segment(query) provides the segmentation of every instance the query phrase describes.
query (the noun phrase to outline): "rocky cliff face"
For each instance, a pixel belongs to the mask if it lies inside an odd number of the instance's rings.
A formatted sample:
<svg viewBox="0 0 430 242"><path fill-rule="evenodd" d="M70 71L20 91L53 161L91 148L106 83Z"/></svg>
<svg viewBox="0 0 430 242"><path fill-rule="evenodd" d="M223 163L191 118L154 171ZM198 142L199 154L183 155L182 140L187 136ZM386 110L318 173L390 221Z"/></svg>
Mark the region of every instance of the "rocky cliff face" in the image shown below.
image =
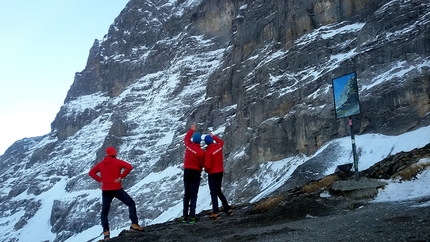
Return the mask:
<svg viewBox="0 0 430 242"><path fill-rule="evenodd" d="M355 71L358 77L362 113L353 117L356 134L373 133L396 135L421 127L430 125L430 23L430 3L415 0L409 1L297 0L281 1L269 0L247 1L221 0L217 1L203 0L154 1L130 0L102 40L96 40L90 51L85 69L77 74L61 108L52 124L52 132L46 136L18 141L1 156L1 180L5 188L0 198L2 214L16 214L9 211L25 211L14 229L18 230L43 207L37 196L48 193L58 186L64 186L64 197L53 196L50 222L57 241L61 241L98 223L98 196L91 195L97 187L87 176L88 169L104 156L104 148L108 145L118 146L121 158L132 162L135 168L124 185L129 187L136 200L146 201L141 213L150 222L177 204L181 197L182 138L191 123L196 122L201 133L212 131L225 139L226 190L233 201L249 201L264 188L256 176L264 171L265 163L296 156L295 161L300 164L304 156L310 156L330 140L348 135L347 120L335 119L331 79ZM119 224L128 219L119 212L113 211L116 217L111 224ZM82 209L86 210L84 223L77 223L75 219ZM301 174L291 186L305 182L311 178ZM18 196L23 194L27 205L23 207Z"/></svg>
<svg viewBox="0 0 430 242"><path fill-rule="evenodd" d="M229 117L233 117L224 138L228 139L227 154L243 144L248 143L247 151L250 155L247 162L258 163L269 160L277 160L300 153L311 154L330 139L347 135L347 128L343 121L334 119L331 85L331 79L348 72L357 71L361 93L362 114L356 117L356 133L373 132L397 134L428 124L429 100L429 72L428 68L429 38L427 5L417 2L405 3L401 1L279 1L237 1L197 2L181 16L170 15L181 3L171 6L160 1L153 4L132 1L117 19L102 44L96 41L91 51L86 69L78 74L66 98L66 102L81 96L101 91L112 97L119 95L125 88L141 77L167 69L176 64L175 60L196 51L191 42L179 36L200 35L215 42L212 48L223 48L223 61L208 77L203 106L196 105L182 116L190 123L190 111L194 121L202 123L204 128L224 125ZM63 139L73 134L101 114L92 110L80 113L72 120L66 118L62 108L53 124L53 129L58 130L58 138ZM181 79L171 97L177 96L183 88L199 75L184 67L177 74ZM401 67L411 67L406 76L391 75L389 80L379 80ZM264 128L266 122L277 118L276 125L269 124L270 128ZM377 81L384 81L378 88L368 88ZM235 110L226 113L223 109L233 106ZM412 108L405 111L404 105Z"/></svg>

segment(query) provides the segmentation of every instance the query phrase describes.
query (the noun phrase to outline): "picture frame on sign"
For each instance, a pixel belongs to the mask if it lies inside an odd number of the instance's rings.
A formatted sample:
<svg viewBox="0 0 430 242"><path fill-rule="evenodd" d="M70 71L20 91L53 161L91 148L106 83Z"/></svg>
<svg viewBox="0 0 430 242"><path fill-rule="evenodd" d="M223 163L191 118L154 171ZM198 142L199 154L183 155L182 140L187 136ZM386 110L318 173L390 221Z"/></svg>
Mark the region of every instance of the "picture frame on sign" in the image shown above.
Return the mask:
<svg viewBox="0 0 430 242"><path fill-rule="evenodd" d="M360 108L359 95L357 81L357 76L355 72L332 79L333 91L334 103L335 107L336 119L347 117L358 114L361 112Z"/></svg>

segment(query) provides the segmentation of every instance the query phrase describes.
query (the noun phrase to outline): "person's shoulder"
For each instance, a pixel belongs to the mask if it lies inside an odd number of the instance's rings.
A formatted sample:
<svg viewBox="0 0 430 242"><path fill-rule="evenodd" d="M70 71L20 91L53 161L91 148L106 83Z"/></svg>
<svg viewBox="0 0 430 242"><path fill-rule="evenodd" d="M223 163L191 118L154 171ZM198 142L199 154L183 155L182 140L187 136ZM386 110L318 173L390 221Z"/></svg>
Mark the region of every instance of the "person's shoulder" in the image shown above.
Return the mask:
<svg viewBox="0 0 430 242"><path fill-rule="evenodd" d="M206 152L210 152L216 149L216 147L217 147L219 146L215 143L213 143L209 145L206 147Z"/></svg>
<svg viewBox="0 0 430 242"><path fill-rule="evenodd" d="M224 142L223 140L218 140L212 144L216 147L223 146Z"/></svg>
<svg viewBox="0 0 430 242"><path fill-rule="evenodd" d="M115 158L116 161L122 163L129 163L127 161L117 158Z"/></svg>
<svg viewBox="0 0 430 242"><path fill-rule="evenodd" d="M200 151L204 152L205 151L201 148L200 144L192 142L188 145L187 146L192 150L198 153L202 152Z"/></svg>

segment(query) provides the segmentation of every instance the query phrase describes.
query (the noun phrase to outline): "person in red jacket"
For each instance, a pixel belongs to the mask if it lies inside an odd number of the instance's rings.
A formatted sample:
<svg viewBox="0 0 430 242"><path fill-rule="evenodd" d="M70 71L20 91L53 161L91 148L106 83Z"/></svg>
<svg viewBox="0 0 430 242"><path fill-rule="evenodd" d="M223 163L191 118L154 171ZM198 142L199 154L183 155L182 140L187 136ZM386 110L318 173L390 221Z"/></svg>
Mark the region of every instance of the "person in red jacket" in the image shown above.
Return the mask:
<svg viewBox="0 0 430 242"><path fill-rule="evenodd" d="M184 188L185 190L183 202L183 218L182 222L187 223L193 224L196 222L195 209L196 211L197 196L200 184L201 174L204 161L204 150L201 149L200 145L201 139L201 135L197 132L195 132L196 128L196 124L192 124L189 130L184 138L185 147L184 160Z"/></svg>
<svg viewBox="0 0 430 242"><path fill-rule="evenodd" d="M220 215L218 205L218 198L221 200L224 210L228 216L234 215L228 203L226 198L222 192L221 187L224 170L223 160L224 160L223 154L223 150L224 141L211 133L210 133L204 137L205 142L207 146L206 148L205 157L204 169L208 174L208 180L210 191L213 210L211 216L210 214L210 219L220 219Z"/></svg>
<svg viewBox="0 0 430 242"><path fill-rule="evenodd" d="M101 221L105 240L110 239L110 232L108 218L111 202L115 197L128 206L129 212L129 217L132 223L130 227L130 231L144 231L138 224L138 218L136 212L136 206L134 200L123 190L121 182L130 172L132 169L132 165L122 160L116 158L117 153L114 147L110 146L106 148L106 157L89 171L88 175L101 184L102 194L102 202Z"/></svg>

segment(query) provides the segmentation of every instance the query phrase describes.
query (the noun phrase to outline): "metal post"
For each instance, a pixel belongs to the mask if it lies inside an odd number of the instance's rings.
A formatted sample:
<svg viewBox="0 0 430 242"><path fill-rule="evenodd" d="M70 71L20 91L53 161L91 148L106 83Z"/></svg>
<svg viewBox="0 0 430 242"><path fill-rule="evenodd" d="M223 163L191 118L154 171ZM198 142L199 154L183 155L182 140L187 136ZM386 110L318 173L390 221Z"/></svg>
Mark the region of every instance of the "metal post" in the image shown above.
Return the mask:
<svg viewBox="0 0 430 242"><path fill-rule="evenodd" d="M358 159L356 153L356 147L354 135L353 126L352 118L353 117L349 116L349 123L351 135L352 148L354 164L355 174L355 178L357 182L359 180L358 163Z"/></svg>

